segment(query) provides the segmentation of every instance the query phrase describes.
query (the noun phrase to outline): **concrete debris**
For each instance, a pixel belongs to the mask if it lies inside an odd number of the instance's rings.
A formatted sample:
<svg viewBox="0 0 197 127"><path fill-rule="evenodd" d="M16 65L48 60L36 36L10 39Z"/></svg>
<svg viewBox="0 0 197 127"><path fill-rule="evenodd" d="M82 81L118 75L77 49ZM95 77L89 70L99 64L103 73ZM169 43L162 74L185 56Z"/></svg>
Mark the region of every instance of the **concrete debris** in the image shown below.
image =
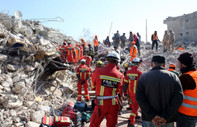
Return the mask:
<svg viewBox="0 0 197 127"><path fill-rule="evenodd" d="M56 50L60 44L61 45L64 40L75 43L76 41L54 29L45 27L38 21L26 20L22 20L22 15L18 11L17 18L0 12L0 127L14 126L21 127L38 127L41 121L41 119L44 115L61 115L62 111L61 106L71 100L75 102L73 98L77 98L76 78L76 74L69 70L70 66L68 64L62 63L58 57L60 53ZM176 45L181 44L185 46L186 50L181 51L179 50L163 53L161 42L157 52L151 50L151 43L141 43L141 55L140 57L143 61L139 68L144 72L151 69L150 62L153 55L162 55L166 57L166 68L172 62L177 64L177 58L180 53L187 51L192 53L197 60L197 50L196 52L197 43L193 42L176 42ZM98 54L95 58L104 60L107 53L113 50L113 46L108 47L101 43L98 50ZM121 59L124 58L124 63L129 62L129 51L120 49ZM51 112L53 107L55 114Z"/></svg>
<svg viewBox="0 0 197 127"><path fill-rule="evenodd" d="M42 118L45 114L54 115L51 111L53 106L56 115L62 115L61 105L70 98L64 98L66 93L68 97L77 89L75 88L76 82L72 80L76 74L67 70L69 66L68 64L64 64L60 61L56 61L57 56L59 56L59 52L57 51L58 45L61 45L64 40L74 43L77 42L71 38L73 37L68 37L57 30L43 26L39 21L26 20L22 20L22 13L17 12L13 17L3 13L0 13L0 127L9 127L13 126L22 127L38 127L41 122Z"/></svg>
<svg viewBox="0 0 197 127"><path fill-rule="evenodd" d="M37 111L33 113L32 112L31 119L32 121L37 123L41 123L41 121L42 119L45 114L45 112L43 111Z"/></svg>

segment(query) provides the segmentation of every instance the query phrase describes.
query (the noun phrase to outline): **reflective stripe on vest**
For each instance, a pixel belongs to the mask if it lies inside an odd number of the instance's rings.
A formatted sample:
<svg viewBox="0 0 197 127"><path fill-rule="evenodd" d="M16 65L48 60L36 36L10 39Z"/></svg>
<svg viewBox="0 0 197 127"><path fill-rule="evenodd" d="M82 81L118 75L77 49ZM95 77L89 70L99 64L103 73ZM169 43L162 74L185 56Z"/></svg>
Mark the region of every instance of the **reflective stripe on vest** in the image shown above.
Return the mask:
<svg viewBox="0 0 197 127"><path fill-rule="evenodd" d="M100 75L100 79L104 79L113 81L117 82L121 82L121 79L112 77L110 76Z"/></svg>
<svg viewBox="0 0 197 127"><path fill-rule="evenodd" d="M116 88L113 88L112 95L113 96L117 96L116 93ZM117 99L113 98L112 99L112 105L116 105L116 101L115 100Z"/></svg>
<svg viewBox="0 0 197 127"><path fill-rule="evenodd" d="M194 80L196 84L196 88L193 90L184 90L184 99L182 104L178 111L183 114L190 116L197 116L197 71L191 71L184 74L189 74Z"/></svg>
<svg viewBox="0 0 197 127"><path fill-rule="evenodd" d="M101 85L100 96L103 96L104 92L104 88L106 87L102 86ZM99 100L99 105L103 105L103 100Z"/></svg>

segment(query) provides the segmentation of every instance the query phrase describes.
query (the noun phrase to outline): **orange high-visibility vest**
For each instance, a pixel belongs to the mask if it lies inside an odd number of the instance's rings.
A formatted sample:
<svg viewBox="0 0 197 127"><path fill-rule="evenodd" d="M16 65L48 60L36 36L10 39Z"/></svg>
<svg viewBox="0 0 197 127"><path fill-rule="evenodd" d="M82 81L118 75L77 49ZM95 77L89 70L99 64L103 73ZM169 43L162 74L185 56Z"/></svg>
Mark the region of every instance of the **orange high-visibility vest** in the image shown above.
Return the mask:
<svg viewBox="0 0 197 127"><path fill-rule="evenodd" d="M94 39L93 42L94 42L94 46L99 46L98 39Z"/></svg>
<svg viewBox="0 0 197 127"><path fill-rule="evenodd" d="M80 48L79 47L75 47L75 54L76 52L75 62L77 62L80 58Z"/></svg>
<svg viewBox="0 0 197 127"><path fill-rule="evenodd" d="M194 90L185 90L183 91L184 95L184 99L182 104L178 111L183 114L190 116L197 116L197 86L196 87ZM196 84L197 85L197 71L190 71L184 74L189 74L194 80Z"/></svg>
<svg viewBox="0 0 197 127"><path fill-rule="evenodd" d="M137 55L137 48L134 44L132 47L131 45L130 52L131 60L129 61L132 61Z"/></svg>
<svg viewBox="0 0 197 127"><path fill-rule="evenodd" d="M153 35L153 40L158 40L158 36L154 34Z"/></svg>

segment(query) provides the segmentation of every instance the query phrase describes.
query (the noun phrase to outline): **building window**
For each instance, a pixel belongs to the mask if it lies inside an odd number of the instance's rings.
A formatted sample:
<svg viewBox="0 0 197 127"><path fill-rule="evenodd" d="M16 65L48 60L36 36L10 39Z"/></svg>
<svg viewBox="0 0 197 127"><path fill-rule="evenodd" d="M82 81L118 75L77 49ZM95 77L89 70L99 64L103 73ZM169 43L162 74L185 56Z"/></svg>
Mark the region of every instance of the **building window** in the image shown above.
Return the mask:
<svg viewBox="0 0 197 127"><path fill-rule="evenodd" d="M181 36L183 36L182 32L180 35Z"/></svg>
<svg viewBox="0 0 197 127"><path fill-rule="evenodd" d="M187 36L189 33L190 32L186 32Z"/></svg>
<svg viewBox="0 0 197 127"><path fill-rule="evenodd" d="M189 20L187 19L184 21L189 22Z"/></svg>

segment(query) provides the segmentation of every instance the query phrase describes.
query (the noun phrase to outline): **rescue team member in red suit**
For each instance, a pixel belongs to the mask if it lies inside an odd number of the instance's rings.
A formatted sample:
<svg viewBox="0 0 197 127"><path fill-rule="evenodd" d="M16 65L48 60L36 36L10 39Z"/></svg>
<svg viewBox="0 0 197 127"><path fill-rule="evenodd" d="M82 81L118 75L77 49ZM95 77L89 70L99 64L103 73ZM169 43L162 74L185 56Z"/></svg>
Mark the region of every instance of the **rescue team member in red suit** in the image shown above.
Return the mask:
<svg viewBox="0 0 197 127"><path fill-rule="evenodd" d="M62 61L65 62L66 62L66 50L65 49L67 45L66 41L64 42L63 43L63 44L60 49L61 55L62 56L60 56Z"/></svg>
<svg viewBox="0 0 197 127"><path fill-rule="evenodd" d="M89 67L88 67L85 65L86 61L87 60L83 59L82 58L81 63L77 69L77 72L76 72L78 80L78 85L77 83L78 91L78 96L77 101L81 101L82 93L82 85L84 88L85 93L85 97L86 101L89 101L90 100L89 96L88 85L88 81L90 73L90 71Z"/></svg>
<svg viewBox="0 0 197 127"><path fill-rule="evenodd" d="M92 61L92 59L89 55L88 57L88 51L86 49L84 52L84 56L80 58L82 59L79 60L85 59L86 60L86 64L89 68Z"/></svg>
<svg viewBox="0 0 197 127"><path fill-rule="evenodd" d="M65 49L67 57L67 61L70 65L71 64L74 62L75 57L76 53L75 55L75 50L73 46L69 40L68 44L69 45L65 47Z"/></svg>
<svg viewBox="0 0 197 127"><path fill-rule="evenodd" d="M94 90L95 90L95 83L96 85L95 81L96 77L94 76L96 76L96 72L100 69L101 69L102 65L103 65L102 61L97 61L95 70L91 73L90 78L91 89ZM93 82L94 82L94 83L93 84Z"/></svg>
<svg viewBox="0 0 197 127"><path fill-rule="evenodd" d="M138 67L141 62L142 61L138 58L134 58L132 62L133 66L131 70L127 71L127 72L124 79L124 83L128 84L128 90L129 96L132 101L132 109L129 120L128 127L134 127L135 122L135 118L138 114L139 105L138 104L135 98L137 83L139 79L140 75L141 77L142 72L138 70Z"/></svg>
<svg viewBox="0 0 197 127"><path fill-rule="evenodd" d="M118 119L118 112L120 108L119 103L118 105L119 100L118 99L118 95L123 84L123 74L118 71L116 66L120 60L120 55L114 51L112 51L107 55L107 59L108 63L105 67L97 71L96 76L96 85L96 95L95 104L96 104L93 112L91 116L90 123L90 127L100 127L100 124L105 117L107 121L106 124L107 127L115 127L117 123Z"/></svg>

